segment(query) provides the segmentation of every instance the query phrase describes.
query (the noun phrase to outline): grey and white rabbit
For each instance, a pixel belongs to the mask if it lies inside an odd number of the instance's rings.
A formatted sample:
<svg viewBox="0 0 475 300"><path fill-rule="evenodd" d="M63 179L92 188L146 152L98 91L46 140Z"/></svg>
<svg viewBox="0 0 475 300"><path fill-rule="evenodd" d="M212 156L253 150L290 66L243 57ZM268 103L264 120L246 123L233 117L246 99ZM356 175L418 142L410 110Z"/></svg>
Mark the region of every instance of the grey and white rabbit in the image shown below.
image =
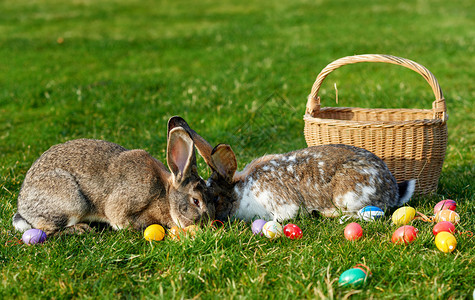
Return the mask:
<svg viewBox="0 0 475 300"><path fill-rule="evenodd" d="M172 126L183 125L193 138L198 150L213 171L207 183L216 200L216 218L221 220L229 217L249 221L256 217L272 220L281 221L295 217L301 211L308 212L317 211L326 217L335 217L342 214L354 215L362 208L369 205L379 207L384 210L388 208L400 206L408 201L414 192L415 180L410 180L398 184L384 162L369 151L348 145L337 144L311 147L282 154L267 155L254 160L241 171L237 173L237 162L230 145L220 144L214 148L205 140L180 120L174 118Z"/></svg>
<svg viewBox="0 0 475 300"><path fill-rule="evenodd" d="M96 221L110 224L114 229L131 228L140 229L155 223L170 227L175 225L186 226L214 218L214 207L204 181L198 174L193 140L182 127L169 127L167 141L167 161L171 174L162 163L143 150L128 150L119 145L107 141L87 139L72 140L52 147L41 155L28 171L18 196L18 211L13 218L13 225L19 231L24 231L33 227L44 231L49 235L66 228L70 231L82 232L90 229L86 222Z"/></svg>

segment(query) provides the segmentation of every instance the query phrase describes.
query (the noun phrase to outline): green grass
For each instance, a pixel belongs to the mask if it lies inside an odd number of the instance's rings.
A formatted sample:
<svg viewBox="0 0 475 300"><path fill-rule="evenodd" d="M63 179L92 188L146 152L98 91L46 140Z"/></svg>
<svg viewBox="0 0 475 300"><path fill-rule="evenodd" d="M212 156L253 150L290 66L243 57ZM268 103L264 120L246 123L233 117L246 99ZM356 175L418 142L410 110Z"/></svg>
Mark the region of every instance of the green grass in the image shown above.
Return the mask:
<svg viewBox="0 0 475 300"><path fill-rule="evenodd" d="M147 243L140 232L101 230L87 235L52 237L45 244L31 247L15 243L21 236L12 229L11 218L16 209L16 199L25 173L37 157L52 145L71 139L85 137L106 139L130 148L143 148L165 162L166 122L170 116L180 115L213 144L224 142L234 146L240 167L264 153L283 152L305 147L302 118L308 93L318 72L328 63L343 56L368 53L383 53L409 58L427 67L438 79L447 100L449 140L446 158L436 194L409 202L419 211L430 215L434 203L446 198L456 199L461 219L459 230L475 231L474 172L474 132L475 24L472 1L305 1L133 1L7 1L0 2L0 257L1 272L0 298L226 298L378 298L470 298L475 286L475 237L457 234L458 246L453 254L444 254L436 249L431 233L432 223L413 222L420 231L418 239L408 247L392 245L389 238L395 229L388 216L383 221L363 224L365 239L351 244L343 238L343 227L337 220L321 218L303 218L292 220L304 230L303 240L280 239L273 241L252 235L248 223L229 223L221 230L206 229L193 240ZM412 108L431 108L432 91L423 78L410 70L386 64L360 64L341 68L327 77L321 91L322 105L335 106L334 82L338 88L339 106ZM364 263L372 269L372 277L364 288L356 290L337 287L339 274L358 263ZM201 158L200 171L205 178L210 174Z"/></svg>

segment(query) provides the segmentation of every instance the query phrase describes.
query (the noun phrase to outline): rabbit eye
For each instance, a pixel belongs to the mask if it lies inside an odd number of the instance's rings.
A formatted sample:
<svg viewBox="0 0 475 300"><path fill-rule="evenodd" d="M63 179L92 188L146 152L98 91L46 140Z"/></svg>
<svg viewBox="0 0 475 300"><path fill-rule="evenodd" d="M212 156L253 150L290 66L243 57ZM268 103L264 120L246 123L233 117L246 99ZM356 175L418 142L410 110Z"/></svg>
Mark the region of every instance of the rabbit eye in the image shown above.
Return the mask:
<svg viewBox="0 0 475 300"><path fill-rule="evenodd" d="M194 198L193 197L193 202L196 206L200 207L200 203L198 199Z"/></svg>

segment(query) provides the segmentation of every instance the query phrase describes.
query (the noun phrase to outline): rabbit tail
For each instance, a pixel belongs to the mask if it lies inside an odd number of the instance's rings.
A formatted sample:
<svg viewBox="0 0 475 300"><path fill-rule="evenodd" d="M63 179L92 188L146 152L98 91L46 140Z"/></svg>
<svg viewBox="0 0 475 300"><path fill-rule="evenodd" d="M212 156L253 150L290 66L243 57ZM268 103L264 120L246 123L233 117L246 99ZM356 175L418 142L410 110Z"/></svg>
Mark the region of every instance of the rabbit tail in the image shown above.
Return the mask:
<svg viewBox="0 0 475 300"><path fill-rule="evenodd" d="M31 224L30 224L18 213L16 213L13 217L12 221L13 225L17 231L23 232L27 230L32 228Z"/></svg>
<svg viewBox="0 0 475 300"><path fill-rule="evenodd" d="M399 197L398 207L408 202L411 198L414 193L415 189L416 180L414 179L410 179L412 180L409 180L398 183Z"/></svg>

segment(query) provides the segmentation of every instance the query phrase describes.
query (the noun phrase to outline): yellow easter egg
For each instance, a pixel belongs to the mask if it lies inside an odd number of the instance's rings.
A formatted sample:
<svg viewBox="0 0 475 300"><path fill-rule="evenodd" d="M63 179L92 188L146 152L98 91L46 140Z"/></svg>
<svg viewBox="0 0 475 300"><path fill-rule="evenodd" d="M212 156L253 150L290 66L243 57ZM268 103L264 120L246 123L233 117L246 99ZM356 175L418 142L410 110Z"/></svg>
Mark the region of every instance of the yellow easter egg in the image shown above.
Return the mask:
<svg viewBox="0 0 475 300"><path fill-rule="evenodd" d="M154 241L159 241L163 239L165 235L165 230L162 226L157 224L154 224L147 227L144 232L144 237L147 241L156 240Z"/></svg>
<svg viewBox="0 0 475 300"><path fill-rule="evenodd" d="M416 212L414 208L407 206L403 207L401 207L394 212L392 216L392 219L393 223L399 226L406 225L408 224L414 219Z"/></svg>
<svg viewBox="0 0 475 300"><path fill-rule="evenodd" d="M438 249L444 253L448 253L454 251L456 247L457 243L456 239L451 233L447 232L441 232L439 233L438 233L435 239L435 243Z"/></svg>
<svg viewBox="0 0 475 300"><path fill-rule="evenodd" d="M446 209L439 211L435 216L434 220L435 222L448 221L454 224L454 225L458 223L460 220L460 216L454 211Z"/></svg>

